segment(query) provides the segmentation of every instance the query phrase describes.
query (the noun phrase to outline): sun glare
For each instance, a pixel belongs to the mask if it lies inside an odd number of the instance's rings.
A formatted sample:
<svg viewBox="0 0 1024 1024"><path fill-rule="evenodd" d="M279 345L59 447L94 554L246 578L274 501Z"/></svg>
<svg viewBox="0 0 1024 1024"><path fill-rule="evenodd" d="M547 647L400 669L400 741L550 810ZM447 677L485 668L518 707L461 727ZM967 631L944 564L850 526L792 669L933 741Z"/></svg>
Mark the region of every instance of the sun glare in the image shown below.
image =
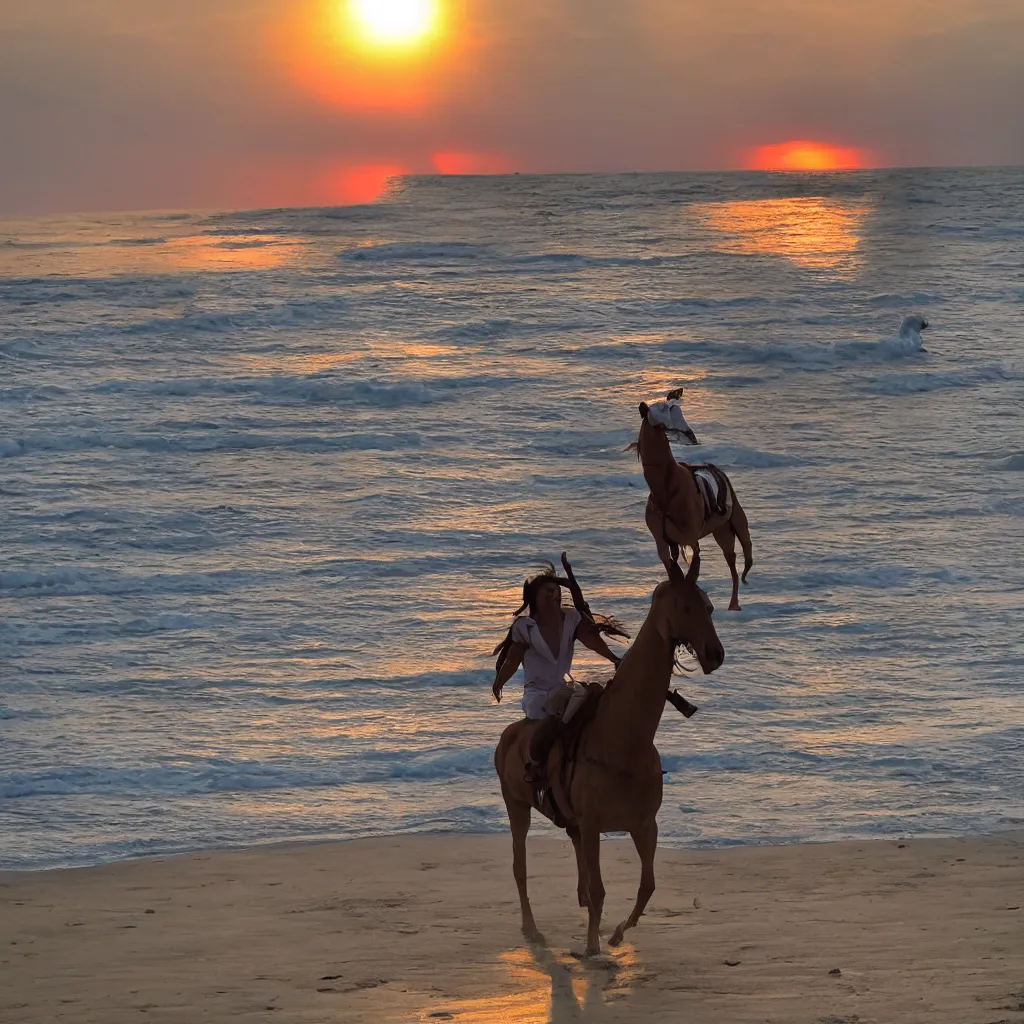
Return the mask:
<svg viewBox="0 0 1024 1024"><path fill-rule="evenodd" d="M361 38L373 46L392 48L405 48L420 44L435 31L438 19L438 0L349 0L350 14Z"/></svg>
<svg viewBox="0 0 1024 1024"><path fill-rule="evenodd" d="M845 148L808 140L795 140L777 144L758 147L750 152L747 164L748 169L774 171L813 172L857 169L865 167L868 162L865 152L851 148Z"/></svg>
<svg viewBox="0 0 1024 1024"><path fill-rule="evenodd" d="M283 62L293 80L323 103L349 111L411 114L433 105L466 74L466 61L457 6L449 0L301 0L282 17L279 39Z"/></svg>
<svg viewBox="0 0 1024 1024"><path fill-rule="evenodd" d="M866 204L818 196L809 196L693 204L688 210L717 234L717 247L726 252L781 257L798 266L831 272L840 276L856 273L861 264L860 253L864 223L872 209Z"/></svg>

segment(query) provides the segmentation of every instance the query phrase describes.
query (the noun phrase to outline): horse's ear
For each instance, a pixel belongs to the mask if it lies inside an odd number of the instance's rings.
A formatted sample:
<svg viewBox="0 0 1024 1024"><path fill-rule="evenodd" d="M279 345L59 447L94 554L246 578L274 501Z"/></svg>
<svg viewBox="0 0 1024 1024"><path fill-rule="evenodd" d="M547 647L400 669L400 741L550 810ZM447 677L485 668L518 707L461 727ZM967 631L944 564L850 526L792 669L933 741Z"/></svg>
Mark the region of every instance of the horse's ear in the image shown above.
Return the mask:
<svg viewBox="0 0 1024 1024"><path fill-rule="evenodd" d="M638 407L641 418L646 420L649 410L647 403L641 402Z"/></svg>
<svg viewBox="0 0 1024 1024"><path fill-rule="evenodd" d="M668 574L670 582L674 585L681 585L685 580L684 574L676 561L672 560L668 562Z"/></svg>
<svg viewBox="0 0 1024 1024"><path fill-rule="evenodd" d="M694 546L689 568L686 576L686 581L695 584L698 578L700 569L700 554L699 547Z"/></svg>

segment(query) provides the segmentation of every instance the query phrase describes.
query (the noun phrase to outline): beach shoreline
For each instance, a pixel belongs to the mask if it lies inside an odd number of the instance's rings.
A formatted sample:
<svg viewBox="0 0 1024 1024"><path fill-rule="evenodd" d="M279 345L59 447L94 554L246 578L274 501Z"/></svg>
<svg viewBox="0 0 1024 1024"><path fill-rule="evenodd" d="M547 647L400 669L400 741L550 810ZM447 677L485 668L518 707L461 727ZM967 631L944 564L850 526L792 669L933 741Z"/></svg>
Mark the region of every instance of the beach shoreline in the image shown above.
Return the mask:
<svg viewBox="0 0 1024 1024"><path fill-rule="evenodd" d="M659 849L658 886L647 913L622 947L591 961L581 960L586 915L575 904L575 863L567 841L533 837L528 848L531 899L547 945L530 948L522 941L508 836L410 835L357 840L300 842L124 861L94 867L0 872L0 1020L17 1024L58 1020L84 1022L234 1020L391 1022L453 1020L463 1024L630 1020L867 1022L920 1021L977 1024L1024 1021L1024 835L1013 833L988 837L856 841L715 849ZM610 839L601 847L607 898L603 932L606 938L632 904L640 871L630 842Z"/></svg>

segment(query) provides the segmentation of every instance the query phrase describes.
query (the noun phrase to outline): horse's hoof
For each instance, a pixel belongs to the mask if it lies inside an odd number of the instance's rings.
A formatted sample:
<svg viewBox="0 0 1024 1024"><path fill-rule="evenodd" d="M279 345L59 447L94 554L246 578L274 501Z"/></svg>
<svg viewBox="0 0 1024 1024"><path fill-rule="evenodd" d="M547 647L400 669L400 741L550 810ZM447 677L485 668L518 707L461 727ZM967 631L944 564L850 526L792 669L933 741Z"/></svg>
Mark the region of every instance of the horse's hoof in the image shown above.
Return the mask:
<svg viewBox="0 0 1024 1024"><path fill-rule="evenodd" d="M727 609L730 611L742 611L741 607L738 601L732 601Z"/></svg>
<svg viewBox="0 0 1024 1024"><path fill-rule="evenodd" d="M546 941L542 933L534 927L533 929L524 928L523 931L524 938L531 944L537 945L546 946Z"/></svg>
<svg viewBox="0 0 1024 1024"><path fill-rule="evenodd" d="M617 947L622 943L625 929L621 924L614 932L609 941L609 946L613 947Z"/></svg>
<svg viewBox="0 0 1024 1024"><path fill-rule="evenodd" d="M584 956L588 958L600 957L601 953L601 949L599 944L591 947L589 944L585 949Z"/></svg>

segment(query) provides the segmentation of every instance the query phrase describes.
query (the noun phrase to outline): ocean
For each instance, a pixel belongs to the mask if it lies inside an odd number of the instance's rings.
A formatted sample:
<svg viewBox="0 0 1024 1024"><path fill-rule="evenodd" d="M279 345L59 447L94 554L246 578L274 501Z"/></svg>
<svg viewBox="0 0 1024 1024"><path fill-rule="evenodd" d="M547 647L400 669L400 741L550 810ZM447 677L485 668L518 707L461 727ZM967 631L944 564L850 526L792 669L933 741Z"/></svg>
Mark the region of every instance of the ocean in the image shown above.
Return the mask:
<svg viewBox="0 0 1024 1024"><path fill-rule="evenodd" d="M345 208L59 217L0 225L0 867L40 868L273 841L415 832L500 832L507 827L491 756L500 731L519 715L520 678L494 704L492 648L506 632L525 577L567 549L593 608L639 629L663 570L642 518L647 490L633 453L639 404L683 386L685 414L703 445L679 453L726 469L750 518L756 562L738 612L728 612L729 574L717 546L705 540L702 574L728 660L715 675L683 674L676 684L702 710L689 722L668 708L657 739L667 774L661 842L689 846L996 832L1024 826L1024 171L992 169L791 175L750 173L402 179L375 203ZM909 314L928 319L922 352L892 340ZM587 653L576 674L601 679L603 664Z"/></svg>

